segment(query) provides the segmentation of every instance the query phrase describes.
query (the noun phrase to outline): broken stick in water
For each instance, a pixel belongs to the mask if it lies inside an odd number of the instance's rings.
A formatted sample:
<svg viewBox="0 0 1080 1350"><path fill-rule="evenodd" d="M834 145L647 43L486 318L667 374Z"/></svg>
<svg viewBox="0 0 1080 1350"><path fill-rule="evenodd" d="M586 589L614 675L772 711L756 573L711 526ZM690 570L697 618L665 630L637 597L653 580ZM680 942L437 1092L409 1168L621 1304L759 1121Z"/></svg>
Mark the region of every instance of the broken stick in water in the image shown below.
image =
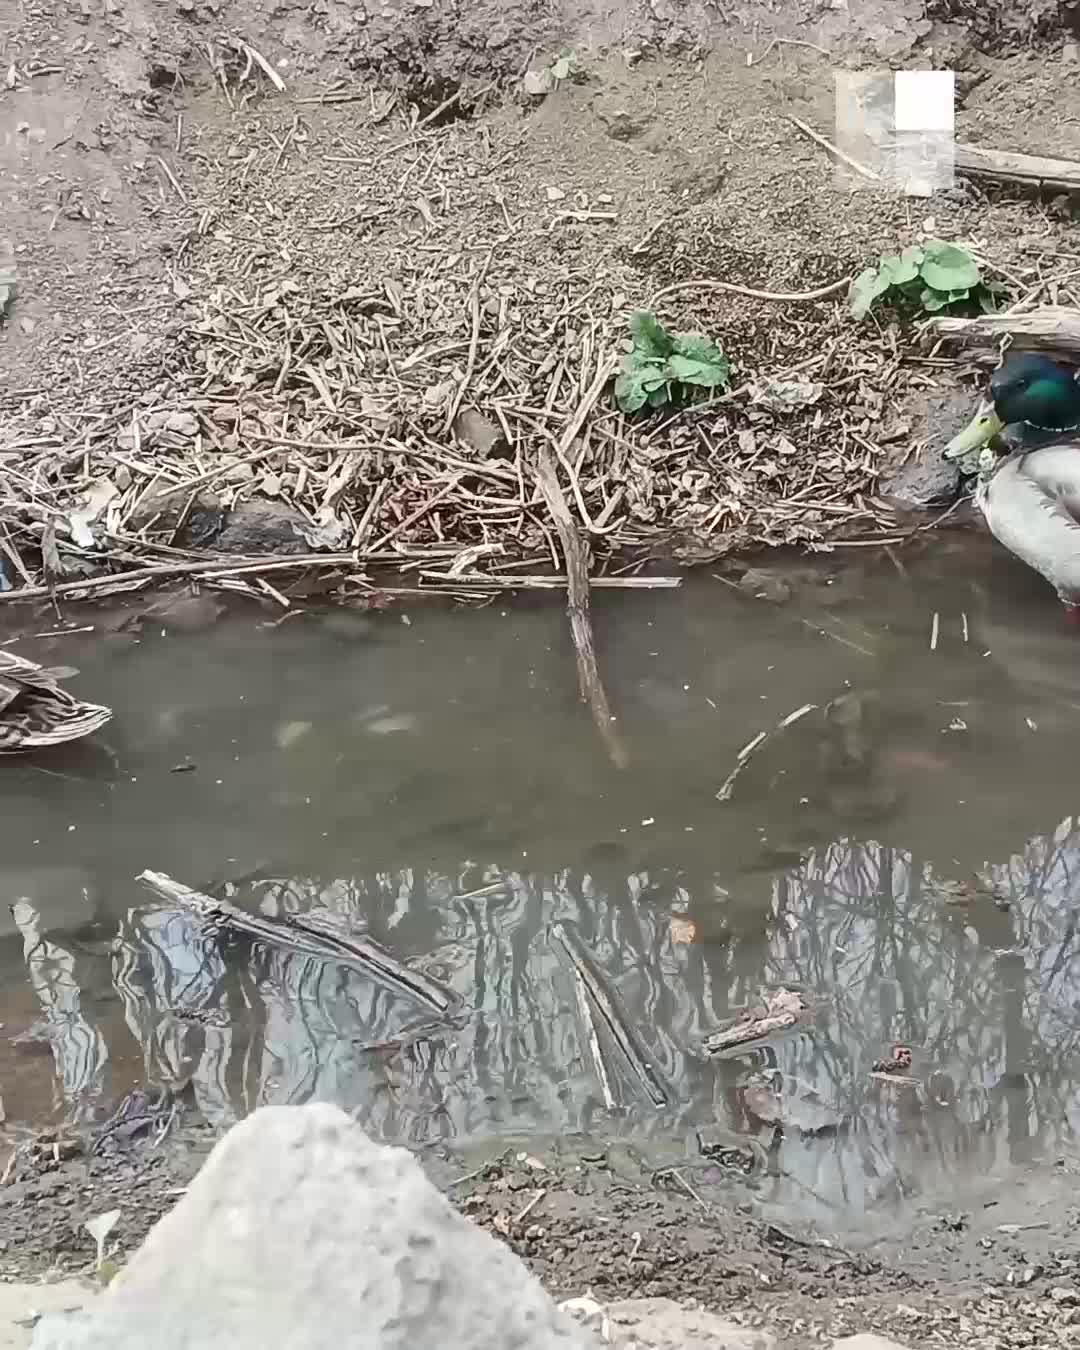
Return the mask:
<svg viewBox="0 0 1080 1350"><path fill-rule="evenodd" d="M655 1107L661 1108L673 1101L673 1093L655 1059L636 1030L619 996L585 945L575 925L568 920L552 924L551 935L562 947L574 972L582 1014L589 1032L590 1044L606 1096L610 1094L592 1012L594 1005L612 1039Z"/></svg>
<svg viewBox="0 0 1080 1350"><path fill-rule="evenodd" d="M744 1049L782 1036L813 1020L816 1010L816 1003L800 990L782 989L764 992L761 1001L756 1005L743 1011L726 1026L704 1037L703 1047L707 1053L714 1056Z"/></svg>
<svg viewBox="0 0 1080 1350"><path fill-rule="evenodd" d="M808 713L817 709L818 705L810 703L802 706L782 719L770 730L760 732L740 750L736 758L736 764L715 795L716 799L721 802L728 801L731 797L737 777L755 753L777 733L799 720Z"/></svg>
<svg viewBox="0 0 1080 1350"><path fill-rule="evenodd" d="M251 914L228 902L194 890L164 874L146 869L137 878L152 890L220 932L227 932L318 959L339 962L403 991L445 1018L459 1011L463 1000L454 990L409 967L367 937L348 932L343 920L327 911L308 911L278 918Z"/></svg>
<svg viewBox="0 0 1080 1350"><path fill-rule="evenodd" d="M540 449L535 478L558 532L566 562L567 584L567 608L576 655L582 700L588 703L598 729L613 762L619 769L627 767L628 757L617 730L600 675L594 644L590 614L590 584L583 543L558 480L554 457L547 447Z"/></svg>

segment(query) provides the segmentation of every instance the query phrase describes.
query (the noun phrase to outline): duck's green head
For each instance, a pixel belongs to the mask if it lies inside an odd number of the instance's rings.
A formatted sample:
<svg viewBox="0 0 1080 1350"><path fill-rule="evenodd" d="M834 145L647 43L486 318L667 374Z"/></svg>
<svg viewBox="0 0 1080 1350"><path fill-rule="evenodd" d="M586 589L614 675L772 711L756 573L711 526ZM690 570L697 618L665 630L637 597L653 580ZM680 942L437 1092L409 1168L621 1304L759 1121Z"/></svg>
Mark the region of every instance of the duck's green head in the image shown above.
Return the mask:
<svg viewBox="0 0 1080 1350"><path fill-rule="evenodd" d="M1034 353L1018 353L1009 357L991 378L991 401L980 409L971 423L950 442L945 451L946 459L957 459L986 445L1008 427L1015 442L1026 448L1046 443L1056 435L1071 435L1080 430L1080 387L1070 370L1048 357Z"/></svg>

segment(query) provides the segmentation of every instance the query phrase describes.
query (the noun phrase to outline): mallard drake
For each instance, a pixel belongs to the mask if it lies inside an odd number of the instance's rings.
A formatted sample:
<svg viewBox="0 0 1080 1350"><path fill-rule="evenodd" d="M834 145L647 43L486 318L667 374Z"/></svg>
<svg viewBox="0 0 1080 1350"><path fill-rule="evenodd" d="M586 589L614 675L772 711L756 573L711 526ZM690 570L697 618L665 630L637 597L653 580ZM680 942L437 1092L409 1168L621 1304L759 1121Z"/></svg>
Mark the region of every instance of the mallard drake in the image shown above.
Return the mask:
<svg viewBox="0 0 1080 1350"><path fill-rule="evenodd" d="M68 668L46 668L7 651L0 650L0 754L31 751L79 739L95 733L112 718L112 710L104 706L79 701L60 686L59 681L76 672Z"/></svg>
<svg viewBox="0 0 1080 1350"><path fill-rule="evenodd" d="M1054 586L1071 620L1080 623L1080 386L1069 369L1041 353L1019 353L1009 356L991 378L991 401L980 408L972 422L949 443L944 453L947 459L957 459L981 449L976 501L996 539ZM999 452L1001 436L1008 444Z"/></svg>

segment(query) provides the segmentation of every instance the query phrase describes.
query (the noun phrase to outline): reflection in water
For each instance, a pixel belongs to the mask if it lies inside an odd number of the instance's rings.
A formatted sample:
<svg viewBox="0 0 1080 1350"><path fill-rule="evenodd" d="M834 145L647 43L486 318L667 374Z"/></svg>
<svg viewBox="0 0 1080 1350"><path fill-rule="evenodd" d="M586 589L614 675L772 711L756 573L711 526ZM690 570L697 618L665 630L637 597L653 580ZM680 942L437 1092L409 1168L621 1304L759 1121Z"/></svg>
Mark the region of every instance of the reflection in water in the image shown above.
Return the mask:
<svg viewBox="0 0 1080 1350"><path fill-rule="evenodd" d="M0 929L0 962L29 976L67 1112L87 1120L127 1087L115 1048L134 1039L143 1080L191 1093L201 1113L222 1127L260 1105L322 1099L341 1103L379 1137L417 1144L537 1131L633 1133L657 1166L692 1159L704 1186L727 1179L697 1153L697 1129L754 1132L765 1146L783 1129L760 1199L834 1223L872 1209L876 1216L1075 1147L1078 1112L1076 909L1080 827L1069 813L1078 723L1053 607L962 581L889 574L846 574L833 604L823 572L798 611L756 606L713 585L601 612L600 635L633 762L625 775L611 771L578 704L558 607L416 617L408 629L388 615L349 642L313 614L268 633L243 616L184 646L187 669L177 681L176 641L153 633L135 646L64 651L82 669L88 698L105 691L124 713L113 743L116 772L67 766L6 781L9 850L25 899L14 910L22 959ZM443 1026L404 992L356 970L252 942L221 943L185 915L140 892L130 879L148 865L265 915L327 909L462 995L466 1013ZM673 1093L663 1107L615 1059L607 1110L566 954L549 930L572 923ZM817 1024L769 1046L717 1061L701 1055L702 1038L768 986L801 987L822 1000ZM729 802L716 795L749 738L809 703L814 710L770 738L741 768ZM94 905L47 888L59 865L85 871ZM911 1065L897 1075L874 1070L896 1044L911 1048ZM50 851L38 895L24 879L42 845Z"/></svg>
<svg viewBox="0 0 1080 1350"><path fill-rule="evenodd" d="M75 960L71 952L42 936L39 915L29 902L18 899L11 908L11 915L21 935L28 978L44 1014L43 1020L33 1029L35 1036L50 1043L57 1072L59 1090L74 1120L92 1119L93 1104L100 1097L108 1054L105 1037L83 1012L83 1001Z"/></svg>

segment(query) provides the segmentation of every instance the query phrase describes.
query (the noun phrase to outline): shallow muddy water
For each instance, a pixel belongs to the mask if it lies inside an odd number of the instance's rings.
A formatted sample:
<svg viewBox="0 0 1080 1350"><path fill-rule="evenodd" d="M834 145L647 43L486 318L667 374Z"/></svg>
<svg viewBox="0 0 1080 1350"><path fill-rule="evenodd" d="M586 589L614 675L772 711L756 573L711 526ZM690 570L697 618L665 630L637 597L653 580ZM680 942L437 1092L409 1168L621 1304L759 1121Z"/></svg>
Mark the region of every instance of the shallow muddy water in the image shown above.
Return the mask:
<svg viewBox="0 0 1080 1350"><path fill-rule="evenodd" d="M775 604L703 574L676 592L608 592L596 600L597 646L631 764L616 771L579 701L561 602L548 598L469 611L230 613L202 632L184 632L166 616L125 632L114 615L82 610L72 622L95 630L41 638L56 622L23 623L13 648L38 660L79 666L72 688L117 710L98 742L3 767L0 942L0 1088L10 1137L48 1120L102 1120L134 1083L183 1088L208 1119L223 1125L261 1104L327 1099L351 1109L375 1135L415 1145L582 1131L621 1136L654 1167L688 1163L695 1188L742 1185L698 1143L750 1131L773 1152L757 1196L769 1208L842 1226L884 1222L914 1203L938 1205L1074 1152L1080 1109L1077 764L1080 760L1080 642L1039 580L981 545L945 540L927 562L863 563L857 555L781 569L791 596ZM448 1030L399 989L330 962L251 944L222 945L133 879L146 867L264 914L327 908L461 994L465 1014ZM569 923L615 993L667 1086L667 1105L657 1106L612 1046L604 1044L607 1084L598 1075L571 967L550 926ZM769 986L799 987L821 1002L816 1023L785 1039L718 1063L701 1055L702 1037ZM872 1072L901 1043L913 1060L894 1086ZM760 731L773 733L740 764L739 753Z"/></svg>

